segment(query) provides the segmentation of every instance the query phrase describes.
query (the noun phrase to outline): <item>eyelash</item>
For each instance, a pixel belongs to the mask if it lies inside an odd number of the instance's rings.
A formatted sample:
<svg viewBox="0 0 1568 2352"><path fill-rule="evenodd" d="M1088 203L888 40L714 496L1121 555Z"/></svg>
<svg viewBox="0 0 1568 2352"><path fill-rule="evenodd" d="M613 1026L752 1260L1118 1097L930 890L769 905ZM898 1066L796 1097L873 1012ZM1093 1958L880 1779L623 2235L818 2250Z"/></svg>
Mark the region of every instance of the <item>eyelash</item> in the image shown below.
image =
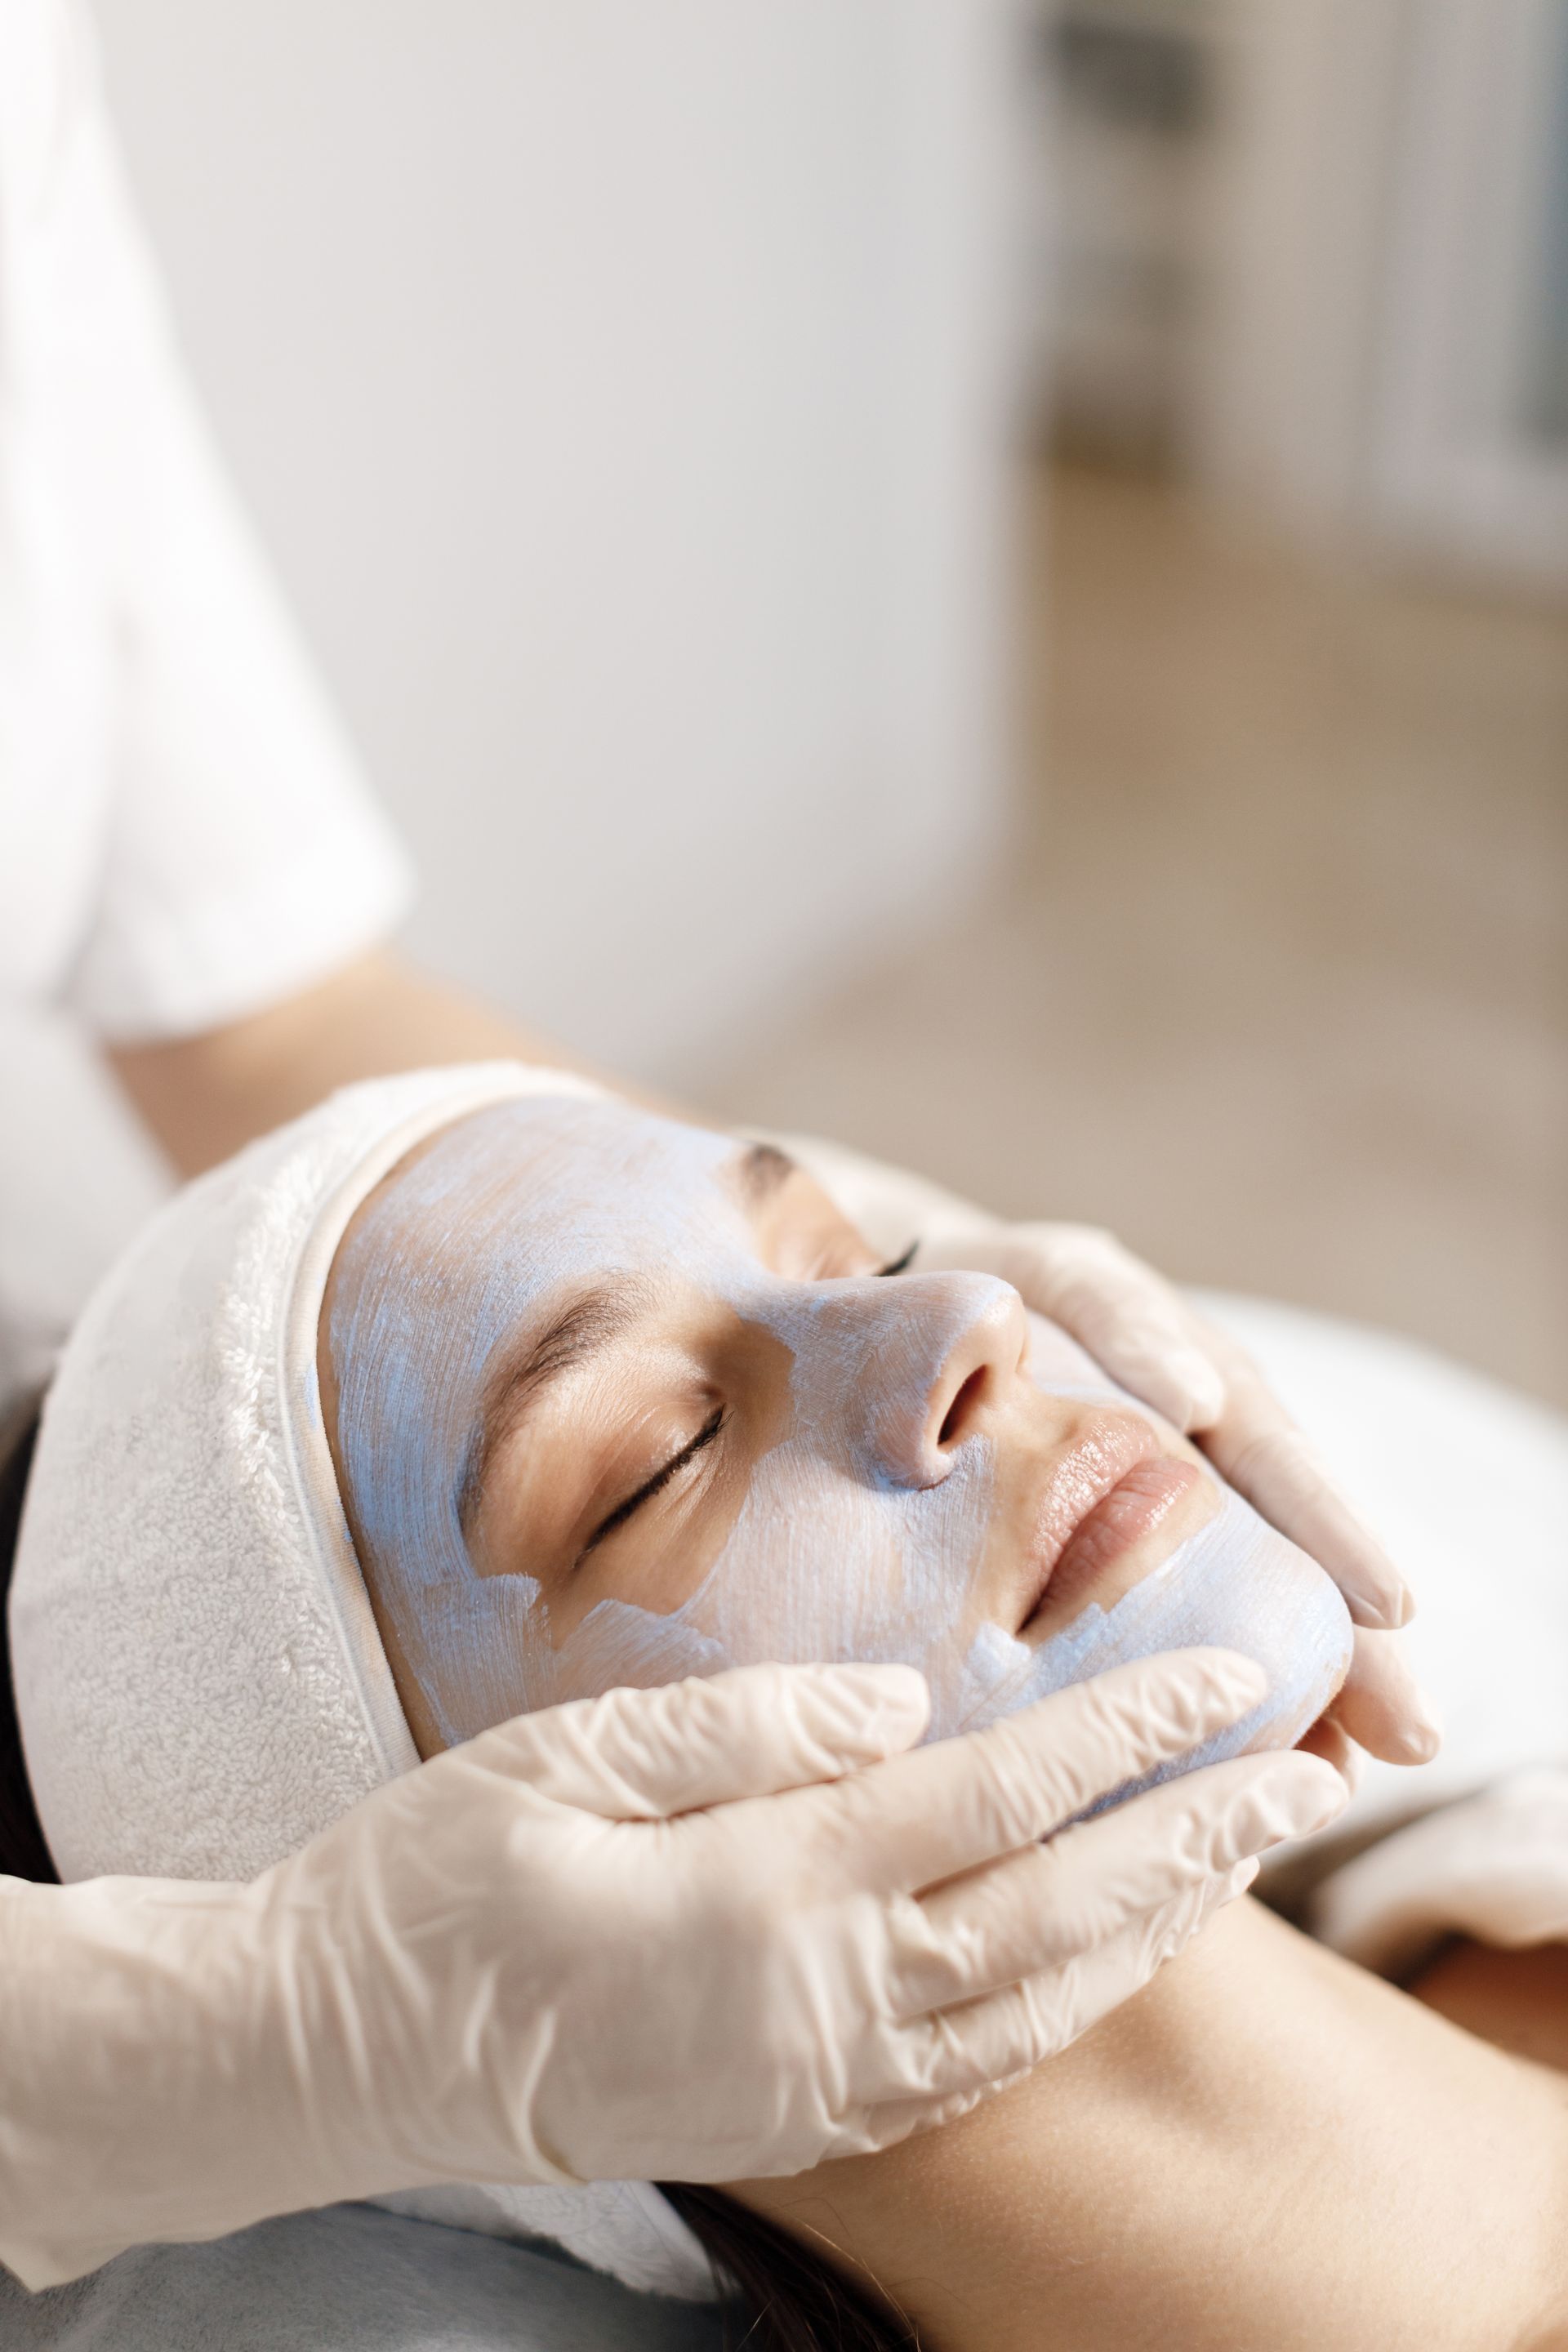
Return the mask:
<svg viewBox="0 0 1568 2352"><path fill-rule="evenodd" d="M878 1276L897 1276L909 1269L920 1245L918 1236L900 1257L877 1269Z"/></svg>
<svg viewBox="0 0 1568 2352"><path fill-rule="evenodd" d="M578 1556L579 1561L629 1519L641 1506L659 1492L685 1465L719 1436L727 1417L724 1406L719 1406L691 1439L631 1496L616 1507L595 1531Z"/></svg>

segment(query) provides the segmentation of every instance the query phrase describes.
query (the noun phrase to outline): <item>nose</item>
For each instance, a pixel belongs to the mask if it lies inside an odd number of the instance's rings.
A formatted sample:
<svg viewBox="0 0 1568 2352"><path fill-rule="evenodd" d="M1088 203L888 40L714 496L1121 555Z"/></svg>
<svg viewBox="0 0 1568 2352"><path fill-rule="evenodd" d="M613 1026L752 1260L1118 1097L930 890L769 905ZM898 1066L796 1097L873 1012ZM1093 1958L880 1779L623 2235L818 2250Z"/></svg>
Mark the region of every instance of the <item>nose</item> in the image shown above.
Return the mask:
<svg viewBox="0 0 1568 2352"><path fill-rule="evenodd" d="M1028 1354L1028 1327L1021 1297L1012 1286L992 1276L966 1274L907 1276L886 1286L888 1307L898 1309L897 1331L875 1349L867 1366L868 1433L881 1470L897 1485L933 1487L949 1475L961 1444L984 1426L1016 1391Z"/></svg>

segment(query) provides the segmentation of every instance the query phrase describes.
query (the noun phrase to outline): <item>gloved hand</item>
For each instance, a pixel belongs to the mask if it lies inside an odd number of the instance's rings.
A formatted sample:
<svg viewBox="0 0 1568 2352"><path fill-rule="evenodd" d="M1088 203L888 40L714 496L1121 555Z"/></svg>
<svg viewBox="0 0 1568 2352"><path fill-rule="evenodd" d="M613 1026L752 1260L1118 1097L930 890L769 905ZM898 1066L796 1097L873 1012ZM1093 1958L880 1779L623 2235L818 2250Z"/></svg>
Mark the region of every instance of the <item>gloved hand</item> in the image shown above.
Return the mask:
<svg viewBox="0 0 1568 2352"><path fill-rule="evenodd" d="M1263 1695L1260 1671L1225 1651L1190 1651L1123 1668L978 1733L906 1754L928 1720L924 1682L906 1666L762 1667L558 1707L501 1726L388 1785L250 1886L104 1880L58 1889L0 1881L0 2255L32 2286L76 2275L132 2242L215 2236L274 2212L453 2179L525 2182L647 2176L709 2180L788 2171L892 2141L1059 2048L1132 1990L1252 1870L1248 1856L1333 1817L1343 1785L1322 1761L1292 1754L1248 1757L1185 1776L1042 1846L1037 1842L1104 1793L1242 1717Z"/></svg>
<svg viewBox="0 0 1568 2352"><path fill-rule="evenodd" d="M872 1246L895 1257L915 1241L914 1269L989 1272L1013 1284L1028 1306L1058 1324L1121 1384L1200 1444L1224 1476L1271 1523L1312 1557L1341 1587L1356 1629L1352 1667L1339 1696L1308 1742L1353 1780L1356 1745L1391 1762L1427 1762L1441 1744L1438 1715L1388 1635L1414 1614L1414 1598L1392 1561L1332 1485L1329 1474L1244 1348L1207 1322L1170 1284L1104 1231L1074 1223L1007 1223L925 1180L819 1139L781 1134L770 1137L812 1174Z"/></svg>

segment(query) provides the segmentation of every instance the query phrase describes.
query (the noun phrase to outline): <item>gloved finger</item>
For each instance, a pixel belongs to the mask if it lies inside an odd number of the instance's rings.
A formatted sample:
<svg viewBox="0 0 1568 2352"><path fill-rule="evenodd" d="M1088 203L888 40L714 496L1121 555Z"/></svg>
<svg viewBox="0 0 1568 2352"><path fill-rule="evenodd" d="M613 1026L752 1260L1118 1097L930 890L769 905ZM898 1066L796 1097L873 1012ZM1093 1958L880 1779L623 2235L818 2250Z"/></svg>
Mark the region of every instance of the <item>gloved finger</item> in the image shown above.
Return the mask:
<svg viewBox="0 0 1568 2352"><path fill-rule="evenodd" d="M769 1839L792 1832L807 1864L831 1859L845 1886L884 1894L917 1891L1045 1837L1101 1796L1180 1755L1249 1712L1265 1694L1266 1679L1254 1662L1222 1649L1194 1649L1133 1662L1055 1695L983 1729L922 1748L828 1788L802 1790L770 1811Z"/></svg>
<svg viewBox="0 0 1568 2352"><path fill-rule="evenodd" d="M903 2083L907 2096L868 2102L868 2126L882 2147L908 2135L933 2107L999 2087L1068 2048L1079 2035L1137 1992L1215 1913L1250 1884L1257 1865L1247 1861L1226 1877L1192 1885L1155 1914L1131 1923L1105 1945L970 2003L915 2020L897 2029L889 2042L887 2075L890 2089Z"/></svg>
<svg viewBox="0 0 1568 2352"><path fill-rule="evenodd" d="M1353 1795L1360 1785L1364 1772L1365 1758L1363 1752L1326 1713L1308 1731L1297 1744L1298 1752L1315 1756L1332 1766L1344 1782L1349 1794Z"/></svg>
<svg viewBox="0 0 1568 2352"><path fill-rule="evenodd" d="M1350 1792L1330 1763L1287 1751L1237 1759L1165 1783L1099 1819L1077 1824L1046 1845L1031 1847L943 1885L912 1905L899 1941L910 1946L893 1989L894 2014L906 2017L963 2002L1068 1961L1108 1942L1131 1923L1161 1912L1192 1885L1226 1876L1238 1864L1291 1838L1309 1836L1342 1812Z"/></svg>
<svg viewBox="0 0 1568 2352"><path fill-rule="evenodd" d="M1442 1737L1441 1719L1435 1704L1413 1675L1397 1634L1356 1629L1351 1667L1343 1685L1326 1712L1326 1719L1369 1753L1393 1764L1414 1765L1428 1762L1439 1751Z"/></svg>
<svg viewBox="0 0 1568 2352"><path fill-rule="evenodd" d="M1008 1228L1000 1270L1030 1306L1059 1324L1123 1386L1184 1432L1206 1426L1221 1416L1226 1391L1196 1316L1173 1286L1107 1232L1088 1226L1051 1225Z"/></svg>
<svg viewBox="0 0 1568 2352"><path fill-rule="evenodd" d="M929 1719L929 1695L920 1672L904 1664L754 1665L648 1689L619 1688L596 1698L539 1711L488 1731L456 1752L470 1764L524 1781L542 1798L611 1820L654 1820L831 1780L908 1749L922 1736Z"/></svg>
<svg viewBox="0 0 1568 2352"><path fill-rule="evenodd" d="M1222 1333L1213 1332L1211 1340L1226 1384L1226 1410L1200 1441L1215 1466L1263 1517L1316 1559L1339 1585L1356 1623L1387 1630L1405 1624L1415 1612L1414 1596L1381 1545L1337 1490L1310 1441L1292 1421L1247 1352Z"/></svg>

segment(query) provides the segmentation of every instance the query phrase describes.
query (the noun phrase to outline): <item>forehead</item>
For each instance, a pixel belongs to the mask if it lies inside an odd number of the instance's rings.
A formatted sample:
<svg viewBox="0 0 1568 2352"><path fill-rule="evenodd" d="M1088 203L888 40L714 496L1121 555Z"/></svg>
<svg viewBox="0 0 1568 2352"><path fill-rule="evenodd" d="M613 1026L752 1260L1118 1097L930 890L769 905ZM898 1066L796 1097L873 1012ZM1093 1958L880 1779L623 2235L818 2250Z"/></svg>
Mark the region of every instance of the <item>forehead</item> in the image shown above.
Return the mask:
<svg viewBox="0 0 1568 2352"><path fill-rule="evenodd" d="M503 1271L542 1290L590 1271L630 1271L750 1252L742 1177L745 1156L731 1138L658 1118L615 1102L529 1098L489 1107L451 1124L398 1165L363 1207L345 1242L352 1258L356 1240L447 1290Z"/></svg>

